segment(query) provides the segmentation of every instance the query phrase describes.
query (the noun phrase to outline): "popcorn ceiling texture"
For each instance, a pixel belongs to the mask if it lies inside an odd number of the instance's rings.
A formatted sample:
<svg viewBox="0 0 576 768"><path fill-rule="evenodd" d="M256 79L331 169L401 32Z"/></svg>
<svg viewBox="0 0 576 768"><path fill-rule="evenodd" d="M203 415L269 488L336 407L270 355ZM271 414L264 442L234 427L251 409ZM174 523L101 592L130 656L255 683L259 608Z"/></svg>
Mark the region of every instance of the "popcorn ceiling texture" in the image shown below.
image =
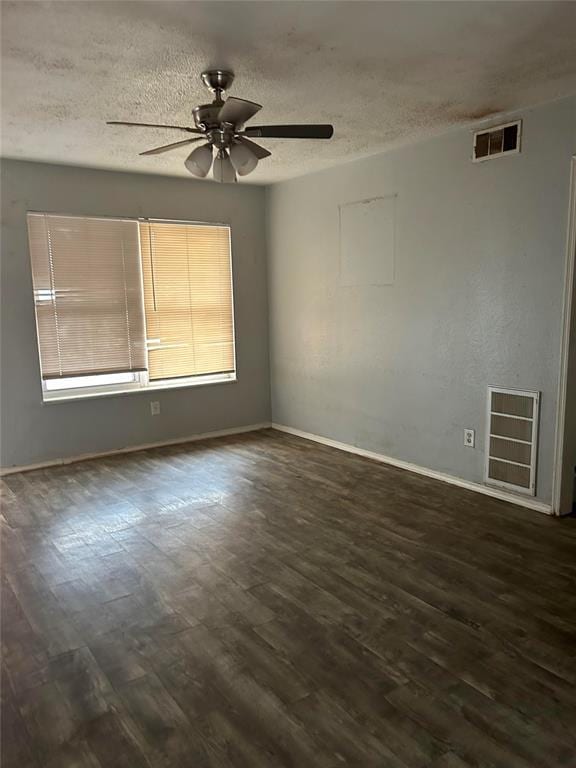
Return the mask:
<svg viewBox="0 0 576 768"><path fill-rule="evenodd" d="M55 2L2 2L2 156L168 175L189 175L182 164L188 148L157 156L138 157L140 151L181 138L173 131L104 126L109 119L190 124L192 107L209 99L199 80L200 71L210 66L231 67L237 75L231 94L259 102L265 106L252 123L333 122L336 135L331 142L271 140L261 142L274 153L250 177L250 182L269 183L317 170L519 108L554 99L576 91L576 4L568 2L416 2L406 3L388 2L101 2L62 0Z"/></svg>

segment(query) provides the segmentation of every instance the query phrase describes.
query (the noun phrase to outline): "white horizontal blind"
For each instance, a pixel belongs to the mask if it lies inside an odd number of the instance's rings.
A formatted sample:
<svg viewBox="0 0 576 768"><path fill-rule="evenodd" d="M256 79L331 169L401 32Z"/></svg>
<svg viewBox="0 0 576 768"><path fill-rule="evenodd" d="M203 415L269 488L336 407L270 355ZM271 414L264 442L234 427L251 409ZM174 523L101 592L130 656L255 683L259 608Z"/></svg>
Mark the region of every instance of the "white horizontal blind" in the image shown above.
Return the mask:
<svg viewBox="0 0 576 768"><path fill-rule="evenodd" d="M146 369L146 355L138 222L131 220L81 217L28 213L28 228L42 379L140 371Z"/></svg>
<svg viewBox="0 0 576 768"><path fill-rule="evenodd" d="M230 242L230 231L228 226L156 221L140 223L140 235L148 348L149 379L154 380L229 372L235 369L234 331Z"/></svg>

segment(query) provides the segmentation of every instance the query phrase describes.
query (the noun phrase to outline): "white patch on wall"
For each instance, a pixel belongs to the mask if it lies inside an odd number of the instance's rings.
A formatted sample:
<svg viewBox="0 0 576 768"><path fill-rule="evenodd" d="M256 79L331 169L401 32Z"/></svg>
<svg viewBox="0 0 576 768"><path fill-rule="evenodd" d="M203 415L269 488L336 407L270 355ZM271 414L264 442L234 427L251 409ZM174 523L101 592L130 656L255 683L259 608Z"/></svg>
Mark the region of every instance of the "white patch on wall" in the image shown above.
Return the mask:
<svg viewBox="0 0 576 768"><path fill-rule="evenodd" d="M394 283L395 241L396 195L384 197L380 197L344 204L339 207L340 229L340 285L345 287L390 285Z"/></svg>

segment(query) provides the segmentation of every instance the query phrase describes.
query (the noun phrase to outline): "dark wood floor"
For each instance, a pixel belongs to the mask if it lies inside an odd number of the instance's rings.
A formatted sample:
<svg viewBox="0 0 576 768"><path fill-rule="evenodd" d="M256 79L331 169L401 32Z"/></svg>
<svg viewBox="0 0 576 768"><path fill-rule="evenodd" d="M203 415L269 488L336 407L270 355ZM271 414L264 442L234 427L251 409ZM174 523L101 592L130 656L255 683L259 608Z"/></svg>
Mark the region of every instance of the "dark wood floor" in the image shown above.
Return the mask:
<svg viewBox="0 0 576 768"><path fill-rule="evenodd" d="M559 520L272 431L125 455L5 477L3 505L3 768L138 768L142 767L305 768L351 766L390 768L551 768L576 765L576 520Z"/></svg>

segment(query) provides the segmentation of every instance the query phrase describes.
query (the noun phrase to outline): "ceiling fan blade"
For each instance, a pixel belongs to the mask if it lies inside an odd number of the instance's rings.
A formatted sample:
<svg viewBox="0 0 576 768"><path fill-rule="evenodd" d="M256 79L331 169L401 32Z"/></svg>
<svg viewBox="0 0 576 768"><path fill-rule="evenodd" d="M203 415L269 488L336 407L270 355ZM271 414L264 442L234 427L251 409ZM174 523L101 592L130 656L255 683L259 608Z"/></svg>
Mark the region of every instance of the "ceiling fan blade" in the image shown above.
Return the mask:
<svg viewBox="0 0 576 768"><path fill-rule="evenodd" d="M182 126L171 125L161 124L153 124L132 122L120 121L107 121L106 124L111 125L133 126L142 127L149 127L158 128L173 129L180 130L192 133L202 134L202 131L190 127Z"/></svg>
<svg viewBox="0 0 576 768"><path fill-rule="evenodd" d="M183 141L176 142L139 153L141 155L151 155L163 153L180 147L186 145L200 141L202 141L204 137L198 137L196 138L183 140Z"/></svg>
<svg viewBox="0 0 576 768"><path fill-rule="evenodd" d="M333 136L334 130L332 125L323 124L317 125L288 125L256 126L246 128L243 133L246 137L277 138L318 139L329 139Z"/></svg>
<svg viewBox="0 0 576 768"><path fill-rule="evenodd" d="M265 158L271 155L271 152L262 147L254 142L251 141L243 136L239 136L235 138L241 143L249 148L253 153L258 160Z"/></svg>
<svg viewBox="0 0 576 768"><path fill-rule="evenodd" d="M262 106L253 102L234 97L229 97L224 103L218 115L219 122L226 122L236 126L241 126L260 110Z"/></svg>

